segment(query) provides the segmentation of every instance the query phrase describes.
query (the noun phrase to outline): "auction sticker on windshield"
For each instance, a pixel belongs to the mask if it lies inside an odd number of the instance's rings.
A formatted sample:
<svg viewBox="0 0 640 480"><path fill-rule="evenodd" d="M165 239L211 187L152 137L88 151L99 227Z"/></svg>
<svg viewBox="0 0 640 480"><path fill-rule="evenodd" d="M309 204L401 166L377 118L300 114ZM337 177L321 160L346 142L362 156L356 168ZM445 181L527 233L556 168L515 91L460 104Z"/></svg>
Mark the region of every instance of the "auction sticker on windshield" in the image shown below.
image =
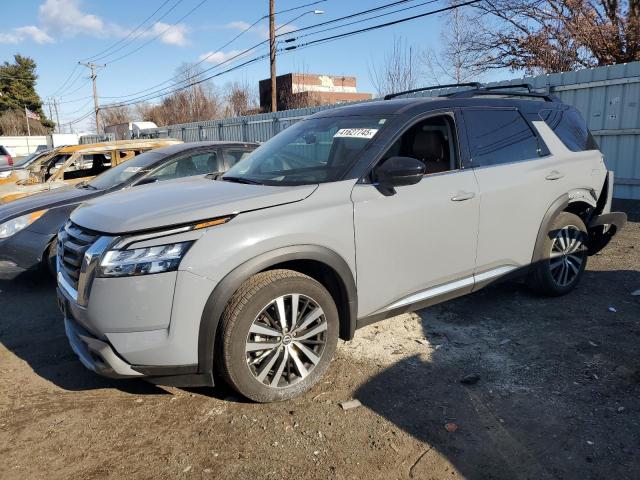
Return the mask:
<svg viewBox="0 0 640 480"><path fill-rule="evenodd" d="M339 130L334 134L334 138L359 138L370 139L377 133L378 129L364 128L344 128Z"/></svg>

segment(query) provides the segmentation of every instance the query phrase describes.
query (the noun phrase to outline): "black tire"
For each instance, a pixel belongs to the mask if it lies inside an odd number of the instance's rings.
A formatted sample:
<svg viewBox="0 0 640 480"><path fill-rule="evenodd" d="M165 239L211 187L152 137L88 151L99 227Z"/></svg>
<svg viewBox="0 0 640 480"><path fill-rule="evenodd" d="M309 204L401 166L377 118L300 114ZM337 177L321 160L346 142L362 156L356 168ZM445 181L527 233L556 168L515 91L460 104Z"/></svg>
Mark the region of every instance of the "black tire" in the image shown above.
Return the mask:
<svg viewBox="0 0 640 480"><path fill-rule="evenodd" d="M255 274L243 284L230 299L222 316L218 339L216 366L227 382L239 393L256 402L271 402L289 399L310 389L320 378L329 366L337 344L339 325L339 319L335 302L327 290L313 278L291 270L272 270ZM282 302L286 326L281 325L278 300ZM261 342L273 346L255 351L248 351L255 346L262 347ZM295 297L296 321L291 320ZM320 315L310 323L302 321L311 319L316 315ZM311 332L315 335L306 338Z"/></svg>
<svg viewBox="0 0 640 480"><path fill-rule="evenodd" d="M56 258L57 254L57 242L55 238L54 238L45 251L43 255L42 262L42 269L43 273L55 279L57 275L57 262Z"/></svg>
<svg viewBox="0 0 640 480"><path fill-rule="evenodd" d="M533 265L527 283L531 288L539 293L550 296L559 296L567 294L576 287L583 275L586 267L588 256L587 250L588 234L585 224L577 215L567 212L561 212L554 220L544 238L542 248L542 258Z"/></svg>

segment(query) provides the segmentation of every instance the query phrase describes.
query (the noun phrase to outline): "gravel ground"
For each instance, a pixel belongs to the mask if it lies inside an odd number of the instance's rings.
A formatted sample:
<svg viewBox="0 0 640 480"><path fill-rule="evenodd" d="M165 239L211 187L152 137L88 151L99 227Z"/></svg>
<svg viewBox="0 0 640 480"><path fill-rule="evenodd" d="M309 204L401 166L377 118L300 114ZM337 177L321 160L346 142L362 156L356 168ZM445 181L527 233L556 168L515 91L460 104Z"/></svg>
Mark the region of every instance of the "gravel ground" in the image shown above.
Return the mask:
<svg viewBox="0 0 640 480"><path fill-rule="evenodd" d="M534 296L518 283L503 283L457 300L375 324L357 332L355 340L341 344L329 372L315 389L292 401L267 405L247 403L224 387L190 390L152 386L142 381L115 381L99 378L83 368L67 345L52 286L31 274L0 272L0 479L47 478L82 479L131 477L142 478L370 478L631 479L640 478L640 297L631 294L640 288L640 206L628 203L617 206L629 211L631 221L603 253L591 258L588 270L579 288L567 297L550 299ZM357 398L363 406L344 412L339 402Z"/></svg>

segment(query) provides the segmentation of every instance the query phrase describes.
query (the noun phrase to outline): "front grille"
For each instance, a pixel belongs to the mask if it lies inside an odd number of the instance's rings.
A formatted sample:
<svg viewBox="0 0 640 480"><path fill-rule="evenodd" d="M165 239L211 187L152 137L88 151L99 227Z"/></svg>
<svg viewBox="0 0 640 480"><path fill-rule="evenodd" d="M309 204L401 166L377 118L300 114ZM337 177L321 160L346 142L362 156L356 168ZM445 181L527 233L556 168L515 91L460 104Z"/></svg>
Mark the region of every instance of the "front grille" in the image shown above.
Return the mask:
<svg viewBox="0 0 640 480"><path fill-rule="evenodd" d="M85 253L98 238L100 236L94 232L89 231L69 221L68 221L60 232L58 238L58 253L59 267L68 282L77 290L82 263Z"/></svg>

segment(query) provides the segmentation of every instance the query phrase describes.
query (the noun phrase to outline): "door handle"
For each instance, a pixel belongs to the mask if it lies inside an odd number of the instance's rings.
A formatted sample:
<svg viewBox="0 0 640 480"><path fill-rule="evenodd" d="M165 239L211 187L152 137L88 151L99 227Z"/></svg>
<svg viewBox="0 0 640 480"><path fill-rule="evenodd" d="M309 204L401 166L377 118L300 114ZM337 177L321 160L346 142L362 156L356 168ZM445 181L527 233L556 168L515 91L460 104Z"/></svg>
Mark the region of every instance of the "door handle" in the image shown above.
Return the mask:
<svg viewBox="0 0 640 480"><path fill-rule="evenodd" d="M471 192L465 192L461 191L451 198L452 201L458 202L467 200L471 199L475 197L475 193Z"/></svg>
<svg viewBox="0 0 640 480"><path fill-rule="evenodd" d="M546 179L551 181L560 179L564 177L564 174L556 170L553 170L545 177Z"/></svg>

